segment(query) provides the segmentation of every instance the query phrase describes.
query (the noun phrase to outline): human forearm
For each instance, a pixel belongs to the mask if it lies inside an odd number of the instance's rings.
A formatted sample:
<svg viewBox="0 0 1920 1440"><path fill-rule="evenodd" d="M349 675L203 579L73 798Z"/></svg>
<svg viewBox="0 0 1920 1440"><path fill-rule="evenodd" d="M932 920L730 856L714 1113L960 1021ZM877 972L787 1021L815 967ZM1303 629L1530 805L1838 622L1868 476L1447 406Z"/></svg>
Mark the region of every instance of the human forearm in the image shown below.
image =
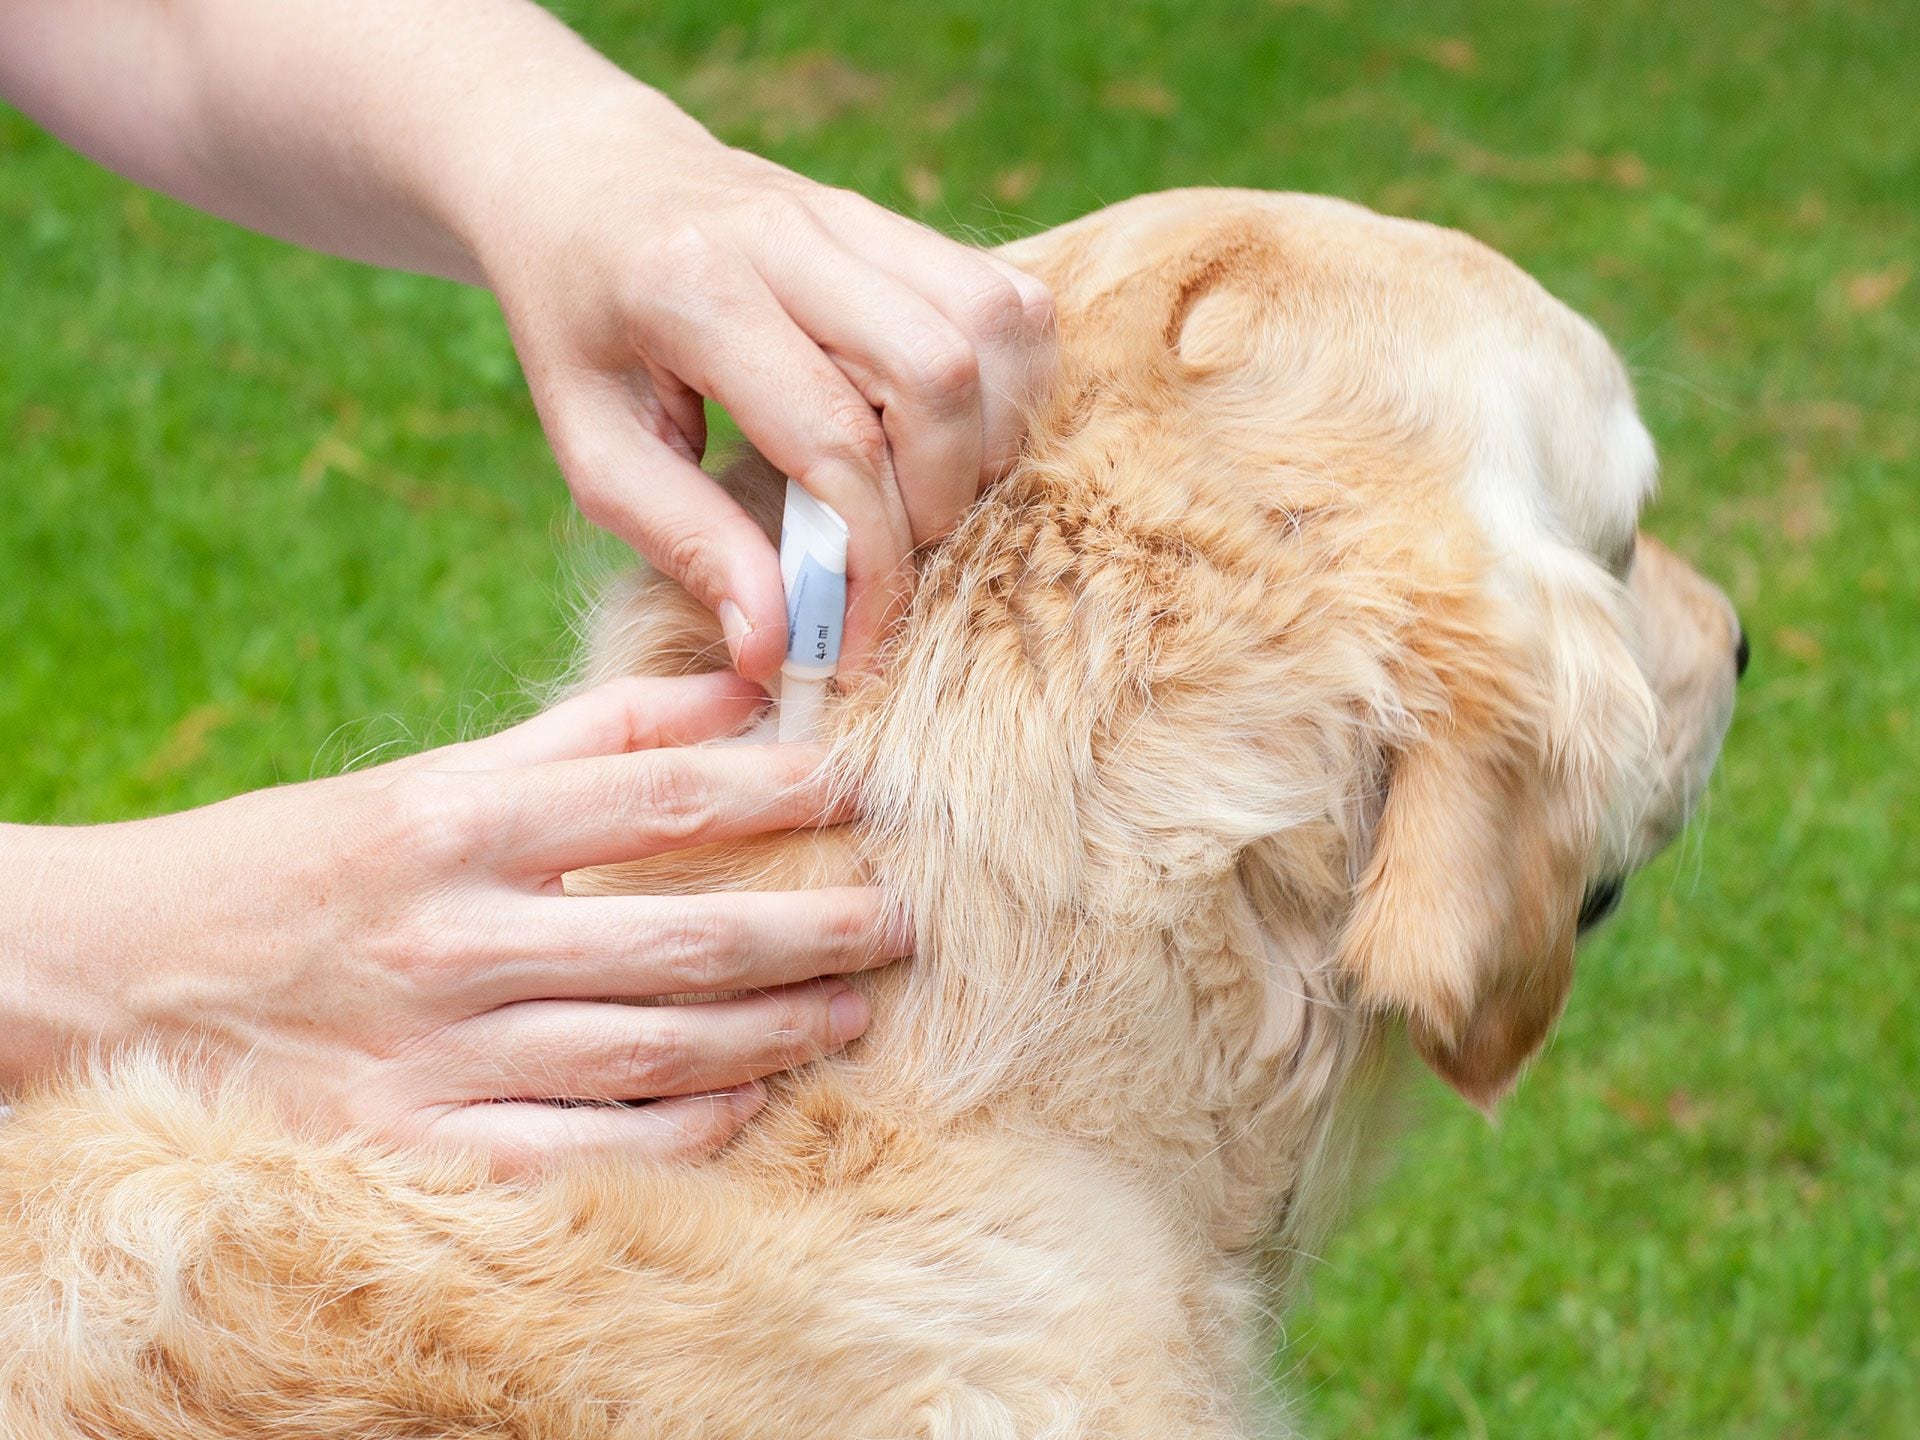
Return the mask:
<svg viewBox="0 0 1920 1440"><path fill-rule="evenodd" d="M71 1049L73 1037L93 1031L101 1019L86 976L79 973L77 958L89 949L74 931L80 908L58 902L57 893L71 878L67 864L75 831L0 824L0 1101L17 1092L31 1078L55 1068Z"/></svg>
<svg viewBox="0 0 1920 1440"><path fill-rule="evenodd" d="M246 799L202 810L144 820L88 826L0 825L0 1098L60 1072L90 1051L108 1055L144 1040L195 1044L213 1037L231 1011L257 1000L263 984L254 960L274 943L271 908L254 909L248 888L227 889L252 841L229 817L248 814Z"/></svg>
<svg viewBox="0 0 1920 1440"><path fill-rule="evenodd" d="M516 156L543 132L617 127L630 136L657 136L662 147L715 145L696 123L603 58L541 8L524 0L171 0L16 0L0 10L0 89L64 139L127 176L242 224L311 247L370 262L481 282L476 229L501 216Z"/></svg>

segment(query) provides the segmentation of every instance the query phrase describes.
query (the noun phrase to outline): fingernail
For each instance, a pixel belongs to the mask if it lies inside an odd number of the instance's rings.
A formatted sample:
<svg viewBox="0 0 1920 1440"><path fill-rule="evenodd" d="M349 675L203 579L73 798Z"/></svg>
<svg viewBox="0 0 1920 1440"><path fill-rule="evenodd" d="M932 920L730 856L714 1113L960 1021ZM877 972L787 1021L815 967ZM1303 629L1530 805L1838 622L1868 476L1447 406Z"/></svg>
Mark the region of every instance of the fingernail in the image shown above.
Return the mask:
<svg viewBox="0 0 1920 1440"><path fill-rule="evenodd" d="M740 668L742 649L755 628L737 605L730 598L720 601L717 612L735 669Z"/></svg>
<svg viewBox="0 0 1920 1440"><path fill-rule="evenodd" d="M829 1003L830 1033L836 1046L847 1044L864 1032L869 1020L869 1008L863 997L849 988L835 996Z"/></svg>

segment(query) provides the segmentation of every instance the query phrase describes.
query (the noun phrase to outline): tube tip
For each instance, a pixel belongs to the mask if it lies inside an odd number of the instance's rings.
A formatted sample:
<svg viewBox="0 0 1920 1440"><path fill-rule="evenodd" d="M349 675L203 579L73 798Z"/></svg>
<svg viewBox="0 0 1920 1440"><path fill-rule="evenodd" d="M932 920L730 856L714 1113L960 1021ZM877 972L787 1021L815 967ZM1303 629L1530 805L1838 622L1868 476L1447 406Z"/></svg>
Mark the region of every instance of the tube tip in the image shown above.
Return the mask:
<svg viewBox="0 0 1920 1440"><path fill-rule="evenodd" d="M811 741L820 738L820 723L824 708L826 681L805 679L783 674L778 701L778 737L781 742Z"/></svg>

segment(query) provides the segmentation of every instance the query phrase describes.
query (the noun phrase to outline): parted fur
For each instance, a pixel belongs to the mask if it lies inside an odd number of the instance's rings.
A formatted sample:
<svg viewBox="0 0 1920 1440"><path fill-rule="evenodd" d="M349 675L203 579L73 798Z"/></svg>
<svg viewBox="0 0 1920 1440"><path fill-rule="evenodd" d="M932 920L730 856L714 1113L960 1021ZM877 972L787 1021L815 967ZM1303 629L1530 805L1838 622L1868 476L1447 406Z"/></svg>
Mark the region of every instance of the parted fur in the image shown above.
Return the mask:
<svg viewBox="0 0 1920 1440"><path fill-rule="evenodd" d="M863 797L860 824L573 876L576 891L879 881L917 917L918 957L864 981L875 1022L855 1051L776 1082L765 1114L718 1160L692 1170L599 1167L503 1187L469 1164L290 1134L237 1077L205 1079L136 1057L30 1096L0 1133L0 1432L17 1437L879 1437L1228 1437L1285 1426L1257 1377L1301 1250L1332 1216L1350 1162L1381 1129L1375 1103L1405 1042L1475 1103L1492 1104L1538 1047L1567 994L1581 894L1664 844L1712 763L1731 700L1731 615L1712 588L1664 552L1629 585L1616 562L1651 480L1651 451L1605 342L1510 266L1465 238L1308 197L1186 191L1129 202L1011 249L1056 288L1063 363L1019 463L923 561L911 608L877 667L830 710L834 763ZM713 622L659 576L636 576L602 602L581 678L710 668ZM749 506L770 517L779 479L750 455L729 476Z"/></svg>

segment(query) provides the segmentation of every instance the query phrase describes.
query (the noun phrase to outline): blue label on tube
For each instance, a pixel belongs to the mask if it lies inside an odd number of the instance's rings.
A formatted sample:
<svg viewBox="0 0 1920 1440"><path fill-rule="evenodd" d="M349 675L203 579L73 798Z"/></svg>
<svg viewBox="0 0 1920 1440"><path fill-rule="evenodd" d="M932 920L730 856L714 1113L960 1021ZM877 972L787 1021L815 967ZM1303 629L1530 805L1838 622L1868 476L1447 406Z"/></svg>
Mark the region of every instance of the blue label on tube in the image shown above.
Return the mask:
<svg viewBox="0 0 1920 1440"><path fill-rule="evenodd" d="M846 577L827 568L810 555L803 555L795 581L787 596L789 636L787 660L814 666L836 667L841 647L846 601Z"/></svg>

